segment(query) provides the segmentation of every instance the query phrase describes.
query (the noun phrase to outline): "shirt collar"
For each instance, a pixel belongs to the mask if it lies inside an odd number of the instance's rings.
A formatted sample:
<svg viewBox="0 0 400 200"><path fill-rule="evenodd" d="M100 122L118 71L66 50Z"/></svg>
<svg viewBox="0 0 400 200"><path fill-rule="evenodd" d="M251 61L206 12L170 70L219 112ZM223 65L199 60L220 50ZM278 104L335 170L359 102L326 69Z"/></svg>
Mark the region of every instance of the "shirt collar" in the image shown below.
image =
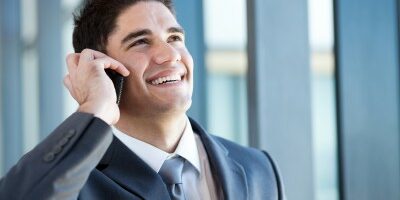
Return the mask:
<svg viewBox="0 0 400 200"><path fill-rule="evenodd" d="M186 127L185 128L181 138L174 153L175 154L179 155L184 158L192 164L200 173L201 169L200 164L199 154L194 134L192 127L190 123L189 119L187 119Z"/></svg>
<svg viewBox="0 0 400 200"><path fill-rule="evenodd" d="M113 127L113 132L116 137L132 151L136 154L147 164L154 170L158 173L160 169L165 160L178 155L186 159L193 166L194 166L199 173L201 172L199 155L197 146L191 124L187 117L187 122L184 130L180 140L174 153L171 154L160 149L152 145L137 139L128 135Z"/></svg>

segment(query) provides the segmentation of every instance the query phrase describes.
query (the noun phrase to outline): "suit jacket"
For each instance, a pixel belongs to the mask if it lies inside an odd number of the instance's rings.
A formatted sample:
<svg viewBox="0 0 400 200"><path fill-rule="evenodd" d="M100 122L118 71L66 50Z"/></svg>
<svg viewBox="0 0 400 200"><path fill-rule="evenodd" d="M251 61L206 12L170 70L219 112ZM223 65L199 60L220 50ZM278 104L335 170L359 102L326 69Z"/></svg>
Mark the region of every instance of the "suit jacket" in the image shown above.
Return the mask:
<svg viewBox="0 0 400 200"><path fill-rule="evenodd" d="M111 127L99 119L90 114L82 113L75 113L67 119L46 138L31 151L23 156L20 160L0 181L0 199L11 199L108 199L170 199L166 188L160 176L116 138L112 135ZM244 147L218 137L210 135L203 130L194 120L190 119L193 130L200 136L208 155L212 172L221 193L221 199L276 200L285 199L281 180L277 168L269 155L265 152L256 149Z"/></svg>

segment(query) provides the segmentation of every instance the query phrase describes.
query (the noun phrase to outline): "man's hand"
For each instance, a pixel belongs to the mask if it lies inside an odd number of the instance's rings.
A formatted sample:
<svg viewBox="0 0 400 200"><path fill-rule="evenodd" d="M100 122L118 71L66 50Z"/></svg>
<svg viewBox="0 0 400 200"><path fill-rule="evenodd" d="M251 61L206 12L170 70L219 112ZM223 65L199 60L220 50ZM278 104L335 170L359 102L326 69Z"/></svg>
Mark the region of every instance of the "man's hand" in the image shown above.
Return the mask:
<svg viewBox="0 0 400 200"><path fill-rule="evenodd" d="M73 53L68 55L66 59L68 69L68 73L64 79L64 83L73 98L78 102L79 106L78 111L94 114L97 117L103 120L110 125L112 125L118 122L120 114L118 106L116 103L116 93L111 79L106 74L104 69L108 68L112 69L124 76L129 76L129 71L121 63L100 52L89 49L85 49L80 53Z"/></svg>

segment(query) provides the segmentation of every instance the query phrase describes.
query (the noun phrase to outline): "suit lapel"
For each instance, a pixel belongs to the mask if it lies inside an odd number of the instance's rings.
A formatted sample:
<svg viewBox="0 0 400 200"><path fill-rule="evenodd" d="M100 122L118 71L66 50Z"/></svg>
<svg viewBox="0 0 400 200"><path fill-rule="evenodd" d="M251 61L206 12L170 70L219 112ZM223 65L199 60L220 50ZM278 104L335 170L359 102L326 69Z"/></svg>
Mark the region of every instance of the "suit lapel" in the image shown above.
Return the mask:
<svg viewBox="0 0 400 200"><path fill-rule="evenodd" d="M191 124L194 131L196 133L199 135L206 150L210 163L213 173L216 174L217 181L220 185L223 191L224 199L247 199L248 187L246 176L243 167L238 163L231 159L229 155L229 151L220 143L215 139L205 132L199 124L192 119L190 119Z"/></svg>
<svg viewBox="0 0 400 200"><path fill-rule="evenodd" d="M146 199L170 199L168 192L160 176L135 154L131 151L118 139L114 135L113 141L109 148L97 167L101 171L107 176L113 180L127 190L134 194L138 195Z"/></svg>

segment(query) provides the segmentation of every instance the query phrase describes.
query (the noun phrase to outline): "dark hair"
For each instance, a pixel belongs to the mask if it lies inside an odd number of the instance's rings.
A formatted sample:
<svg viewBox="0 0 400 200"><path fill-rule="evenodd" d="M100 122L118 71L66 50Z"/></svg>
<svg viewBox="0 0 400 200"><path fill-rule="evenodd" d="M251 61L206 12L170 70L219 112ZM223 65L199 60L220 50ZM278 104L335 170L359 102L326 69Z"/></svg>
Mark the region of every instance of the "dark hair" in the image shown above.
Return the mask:
<svg viewBox="0 0 400 200"><path fill-rule="evenodd" d="M73 46L76 53L80 53L83 49L88 48L92 49L106 53L106 48L108 37L114 30L116 26L116 20L121 13L126 9L131 6L139 2L148 1L154 1L162 3L171 11L171 13L175 14L172 3L172 0L85 0L78 14L74 14Z"/></svg>

